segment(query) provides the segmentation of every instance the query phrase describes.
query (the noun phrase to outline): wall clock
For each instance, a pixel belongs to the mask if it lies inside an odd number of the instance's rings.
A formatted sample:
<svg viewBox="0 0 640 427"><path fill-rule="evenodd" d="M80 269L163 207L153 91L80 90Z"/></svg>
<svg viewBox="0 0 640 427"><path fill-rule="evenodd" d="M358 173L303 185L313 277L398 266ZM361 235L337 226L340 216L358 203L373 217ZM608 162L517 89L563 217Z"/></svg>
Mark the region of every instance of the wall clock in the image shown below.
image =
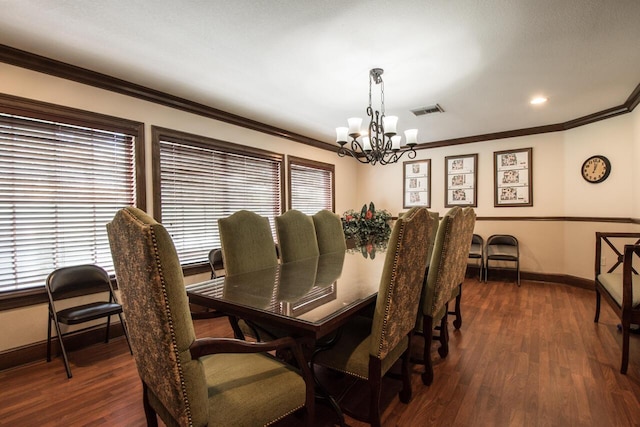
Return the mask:
<svg viewBox="0 0 640 427"><path fill-rule="evenodd" d="M581 170L582 177L589 183L600 183L607 179L611 171L611 163L605 156L599 155L595 155L588 158L583 164Z"/></svg>

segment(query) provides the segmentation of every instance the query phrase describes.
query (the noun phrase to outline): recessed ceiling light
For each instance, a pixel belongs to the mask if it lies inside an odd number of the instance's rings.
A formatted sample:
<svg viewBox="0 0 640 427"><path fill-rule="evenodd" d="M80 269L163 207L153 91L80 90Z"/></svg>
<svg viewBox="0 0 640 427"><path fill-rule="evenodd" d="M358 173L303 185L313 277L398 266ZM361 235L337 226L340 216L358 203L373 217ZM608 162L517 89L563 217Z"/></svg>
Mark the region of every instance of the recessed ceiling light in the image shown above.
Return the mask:
<svg viewBox="0 0 640 427"><path fill-rule="evenodd" d="M532 99L530 102L532 105L536 105L545 103L547 100L547 98L545 97L540 96Z"/></svg>

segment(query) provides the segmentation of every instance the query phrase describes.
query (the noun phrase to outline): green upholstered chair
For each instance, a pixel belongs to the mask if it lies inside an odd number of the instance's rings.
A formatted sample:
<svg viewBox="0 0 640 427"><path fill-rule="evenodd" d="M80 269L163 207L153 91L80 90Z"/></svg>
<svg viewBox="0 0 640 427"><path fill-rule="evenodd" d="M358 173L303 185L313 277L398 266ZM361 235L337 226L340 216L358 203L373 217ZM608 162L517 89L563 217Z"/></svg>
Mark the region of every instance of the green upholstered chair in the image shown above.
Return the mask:
<svg viewBox="0 0 640 427"><path fill-rule="evenodd" d="M278 256L271 229L268 219L250 211L240 210L225 218L220 218L218 222L222 251L224 269L227 277L250 272L272 268L278 266ZM259 341L264 340L271 340L277 337L288 335L286 331L281 331L259 322L250 322L230 316L230 322L237 338L244 339L246 335L252 337Z"/></svg>
<svg viewBox="0 0 640 427"><path fill-rule="evenodd" d="M301 349L295 340L287 338L268 343L250 343L240 340L221 338L208 338L196 339L190 315L181 266L171 238L163 226L139 209L130 207L119 210L107 227L112 255L137 369L143 384L143 402L148 425L157 427L157 415L167 426L252 426L269 424L302 408L306 408L308 425L313 423L314 403L313 379L303 358ZM275 359L267 352L285 347L292 350L302 368L301 372Z"/></svg>
<svg viewBox="0 0 640 427"><path fill-rule="evenodd" d="M317 244L316 233L313 218L297 210L292 209L275 218L276 231L278 238L281 260L284 263L311 257L315 257L319 255L318 242Z"/></svg>
<svg viewBox="0 0 640 427"><path fill-rule="evenodd" d="M448 334L447 319L449 302L454 298L459 298L460 288L465 276L468 251L475 222L475 214L471 208L453 207L442 219L438 227L434 248L421 299L421 315L416 324L417 331L422 333L425 339L423 357L425 369L422 378L424 385L430 385L433 380L433 370L430 353L434 324L440 320L440 339L441 345L439 352L441 357L446 357L448 350Z"/></svg>
<svg viewBox="0 0 640 427"><path fill-rule="evenodd" d="M381 380L384 375L398 359L402 358L402 370L403 388L400 394L401 401L408 402L411 397L411 388L409 350L427 263L428 240L431 224L428 220L427 210L423 208L414 208L395 222L389 241L373 319L359 315L343 326L342 334L333 347L315 353L311 365L319 365L367 380L371 395L368 421L375 426L380 426L380 411L379 407Z"/></svg>
<svg viewBox="0 0 640 427"><path fill-rule="evenodd" d="M342 252L346 251L346 240L342 224L342 221L338 215L328 210L321 210L312 216L315 229L319 252L321 254L333 252Z"/></svg>
<svg viewBox="0 0 640 427"><path fill-rule="evenodd" d="M246 210L241 210L226 218L219 218L218 223L222 249L222 257L226 275L233 275L268 268L277 265L278 259L271 229L267 218Z"/></svg>

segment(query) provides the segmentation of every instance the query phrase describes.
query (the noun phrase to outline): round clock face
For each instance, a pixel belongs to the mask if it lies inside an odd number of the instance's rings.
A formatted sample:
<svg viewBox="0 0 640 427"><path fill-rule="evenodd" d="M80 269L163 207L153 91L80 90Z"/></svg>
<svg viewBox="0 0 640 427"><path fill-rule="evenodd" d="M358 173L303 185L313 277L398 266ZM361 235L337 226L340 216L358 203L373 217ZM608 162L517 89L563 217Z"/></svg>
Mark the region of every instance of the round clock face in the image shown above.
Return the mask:
<svg viewBox="0 0 640 427"><path fill-rule="evenodd" d="M587 159L583 164L581 170L582 176L587 182L594 183L598 183L604 181L609 175L611 171L611 163L607 158L601 155L596 155Z"/></svg>

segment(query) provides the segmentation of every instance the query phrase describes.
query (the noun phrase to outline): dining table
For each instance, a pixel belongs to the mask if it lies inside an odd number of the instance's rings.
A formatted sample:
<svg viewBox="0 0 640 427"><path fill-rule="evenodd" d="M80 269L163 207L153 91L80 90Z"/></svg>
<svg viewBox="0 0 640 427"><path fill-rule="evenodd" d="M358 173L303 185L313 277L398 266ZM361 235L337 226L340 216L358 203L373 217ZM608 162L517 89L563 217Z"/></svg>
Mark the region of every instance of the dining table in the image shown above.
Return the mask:
<svg viewBox="0 0 640 427"><path fill-rule="evenodd" d="M231 276L225 276L185 286L191 303L237 318L269 325L285 331L301 343L306 357L310 358L318 340L331 334L337 330L353 316L375 303L383 268L386 248L372 245L365 245L338 252L322 254L318 256L280 264L273 267Z"/></svg>
<svg viewBox="0 0 640 427"><path fill-rule="evenodd" d="M370 244L357 246L349 245L346 251L335 252L276 265L270 268L234 275L225 276L186 286L187 294L191 303L212 309L231 317L235 335L243 335L237 324L237 319L268 325L286 333L300 343L305 359L310 362L316 349L331 345L340 335L340 327L361 312L369 310L376 301L386 253L386 243ZM312 371L316 385L316 398L329 404L336 414L341 426L345 425L344 415L334 397L320 384Z"/></svg>

